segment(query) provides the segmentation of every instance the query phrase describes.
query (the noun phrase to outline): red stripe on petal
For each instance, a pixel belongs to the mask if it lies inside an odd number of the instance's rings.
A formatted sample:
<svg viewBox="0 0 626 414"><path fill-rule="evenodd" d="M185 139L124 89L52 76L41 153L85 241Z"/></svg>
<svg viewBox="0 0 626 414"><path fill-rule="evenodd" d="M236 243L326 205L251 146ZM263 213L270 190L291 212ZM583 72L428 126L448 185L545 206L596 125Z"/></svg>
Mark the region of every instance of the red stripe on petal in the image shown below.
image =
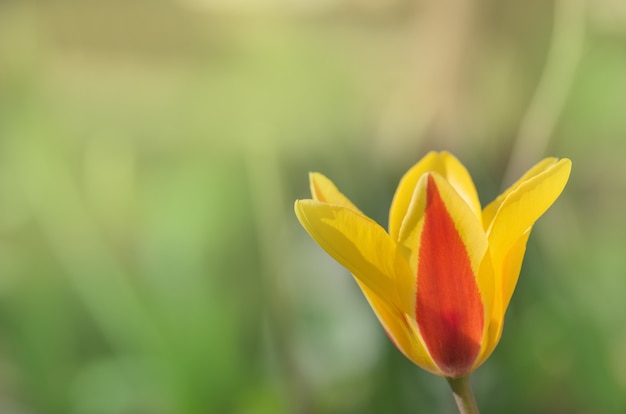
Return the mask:
<svg viewBox="0 0 626 414"><path fill-rule="evenodd" d="M479 352L483 333L484 313L483 305L466 248L442 199L433 176L428 176L424 224L421 239L417 276L416 319L423 339L433 359L446 376L459 377L468 374Z"/></svg>

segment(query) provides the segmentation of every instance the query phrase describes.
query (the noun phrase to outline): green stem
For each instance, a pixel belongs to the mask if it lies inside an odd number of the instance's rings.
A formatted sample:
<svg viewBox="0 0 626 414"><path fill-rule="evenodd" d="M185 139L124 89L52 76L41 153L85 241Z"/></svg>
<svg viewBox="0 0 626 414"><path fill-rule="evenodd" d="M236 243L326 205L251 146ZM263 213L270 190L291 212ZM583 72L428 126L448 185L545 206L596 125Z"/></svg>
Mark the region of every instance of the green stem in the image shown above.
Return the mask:
<svg viewBox="0 0 626 414"><path fill-rule="evenodd" d="M452 389L457 406L460 414L480 414L471 388L469 375L459 378L446 378Z"/></svg>

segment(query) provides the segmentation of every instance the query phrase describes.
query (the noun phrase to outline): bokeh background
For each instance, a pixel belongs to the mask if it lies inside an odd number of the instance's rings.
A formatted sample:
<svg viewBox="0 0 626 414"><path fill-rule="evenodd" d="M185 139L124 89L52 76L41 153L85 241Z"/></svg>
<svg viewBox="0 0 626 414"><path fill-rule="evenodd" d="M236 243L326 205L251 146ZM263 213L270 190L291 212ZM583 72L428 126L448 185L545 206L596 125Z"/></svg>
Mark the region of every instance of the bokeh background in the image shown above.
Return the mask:
<svg viewBox="0 0 626 414"><path fill-rule="evenodd" d="M9 1L0 1L0 412L10 414L197 414L455 413L447 383L413 366L390 344L351 277L307 236L293 215L293 200L308 197L307 171L325 172L365 212L386 226L388 206L400 176L429 150L450 150L474 175L483 205L546 154L573 159L573 172L566 191L533 230L518 288L509 309L502 341L492 357L472 376L475 392L483 413L626 413L626 3L621 0L88 0Z"/></svg>

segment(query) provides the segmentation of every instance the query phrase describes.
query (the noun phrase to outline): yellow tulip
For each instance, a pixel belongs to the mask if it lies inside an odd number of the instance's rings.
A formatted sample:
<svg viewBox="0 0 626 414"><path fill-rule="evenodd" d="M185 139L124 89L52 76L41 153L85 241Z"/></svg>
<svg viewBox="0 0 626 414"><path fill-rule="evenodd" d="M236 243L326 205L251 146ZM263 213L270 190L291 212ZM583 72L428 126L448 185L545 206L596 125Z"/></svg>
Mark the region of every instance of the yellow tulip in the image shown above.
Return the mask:
<svg viewBox="0 0 626 414"><path fill-rule="evenodd" d="M312 199L295 201L295 212L302 226L325 251L352 273L392 342L406 357L425 370L450 379L465 377L483 363L493 351L501 336L505 313L518 279L527 242L533 224L556 200L565 186L571 170L571 161L567 159L546 158L533 167L492 202L482 210L473 181L464 166L452 154L431 152L410 169L400 181L390 208L388 232L361 212L329 179L318 173L309 174Z"/></svg>

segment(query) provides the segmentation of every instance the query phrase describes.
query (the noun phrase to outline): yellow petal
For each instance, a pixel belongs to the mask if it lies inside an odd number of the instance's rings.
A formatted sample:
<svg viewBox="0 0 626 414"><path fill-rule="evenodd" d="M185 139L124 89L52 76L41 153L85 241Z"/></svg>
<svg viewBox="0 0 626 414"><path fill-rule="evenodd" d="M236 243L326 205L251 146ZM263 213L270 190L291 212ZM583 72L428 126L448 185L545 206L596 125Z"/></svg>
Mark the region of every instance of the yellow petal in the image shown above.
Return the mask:
<svg viewBox="0 0 626 414"><path fill-rule="evenodd" d="M497 278L502 280L501 289L495 294L502 297L496 302L501 302L501 313L505 312L516 284L526 243L527 234L535 222L554 202L565 187L571 170L571 160L563 159L543 169L539 173L516 185L501 202L487 231L490 249Z"/></svg>
<svg viewBox="0 0 626 414"><path fill-rule="evenodd" d="M393 199L390 211L389 224L389 232L392 237L397 240L402 222L407 212L416 186L420 178L427 172L436 172L445 178L461 197L470 207L473 212L481 219L481 207L475 187L470 175L460 161L446 151L440 153L430 152L425 156L406 173L401 179Z"/></svg>
<svg viewBox="0 0 626 414"><path fill-rule="evenodd" d="M479 218L479 223L482 219L481 206L477 192L473 181L468 171L460 161L450 153L444 151L440 155L441 158L445 167L444 177L468 205L474 214Z"/></svg>
<svg viewBox="0 0 626 414"><path fill-rule="evenodd" d="M509 251L503 263L498 277L494 279L495 283L494 286L495 290L498 294L494 296L493 309L489 318L489 328L486 333L484 340L483 348L474 369L475 369L490 356L500 339L503 327L506 309L512 295L519 276L530 231L530 229L517 240Z"/></svg>
<svg viewBox="0 0 626 414"><path fill-rule="evenodd" d="M310 189L313 199L319 201L331 204L342 206L357 212L363 214L346 196L339 191L332 181L322 174L313 172L309 174Z"/></svg>
<svg viewBox="0 0 626 414"><path fill-rule="evenodd" d="M483 209L483 224L486 230L489 228L496 213L499 207L509 194L517 189L520 185L543 172L552 167L557 163L558 159L553 157L549 157L542 160L528 170L524 175L508 188L493 201Z"/></svg>
<svg viewBox="0 0 626 414"><path fill-rule="evenodd" d="M346 207L328 204L313 200L298 200L295 204L295 212L301 224L310 235L325 251L346 268L362 283L377 294L382 300L392 303L397 303L397 297L395 284L395 275L397 266L396 245L382 227L370 219Z"/></svg>
<svg viewBox="0 0 626 414"><path fill-rule="evenodd" d="M399 350L409 359L421 367L437 375L442 374L419 339L417 333L409 323L404 313L398 308L382 300L370 289L357 279L356 280L363 293L390 339Z"/></svg>

